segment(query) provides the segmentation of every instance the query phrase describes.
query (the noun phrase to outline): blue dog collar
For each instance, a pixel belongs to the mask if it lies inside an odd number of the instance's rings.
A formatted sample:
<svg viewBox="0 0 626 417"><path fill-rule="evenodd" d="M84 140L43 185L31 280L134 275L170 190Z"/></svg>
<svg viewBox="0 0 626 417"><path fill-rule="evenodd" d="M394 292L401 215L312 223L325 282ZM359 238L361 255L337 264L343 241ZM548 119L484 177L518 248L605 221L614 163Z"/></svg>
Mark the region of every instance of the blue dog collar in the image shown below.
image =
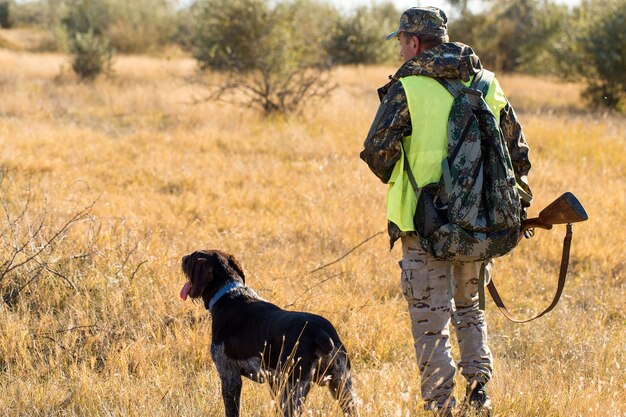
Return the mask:
<svg viewBox="0 0 626 417"><path fill-rule="evenodd" d="M213 296L209 302L208 307L209 310L212 310L213 307L224 295L233 290L240 287L243 287L243 284L239 282L231 282L231 283L223 287Z"/></svg>

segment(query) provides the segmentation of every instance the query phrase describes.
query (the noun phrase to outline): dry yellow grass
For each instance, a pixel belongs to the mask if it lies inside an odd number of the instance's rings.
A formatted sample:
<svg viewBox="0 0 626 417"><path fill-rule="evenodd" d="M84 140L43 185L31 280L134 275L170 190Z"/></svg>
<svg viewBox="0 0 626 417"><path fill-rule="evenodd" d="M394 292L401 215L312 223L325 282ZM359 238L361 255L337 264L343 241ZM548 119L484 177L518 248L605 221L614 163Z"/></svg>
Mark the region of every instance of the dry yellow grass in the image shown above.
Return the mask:
<svg viewBox="0 0 626 417"><path fill-rule="evenodd" d="M30 184L34 214L46 208L57 223L97 198L91 220L79 223L59 246L59 255L89 254L63 264L64 277L43 274L13 305L0 304L0 415L87 415L220 416L223 412L217 375L209 356L210 318L202 306L177 299L183 280L179 265L181 255L198 248L220 248L232 253L243 263L250 285L278 305L323 314L335 323L350 352L363 416L423 416L407 310L399 288L398 249L390 253L386 236L380 235L334 265L313 274L308 272L341 256L369 236L385 229L384 187L357 157L377 105L375 89L393 69L378 67L340 68L334 75L339 87L329 100L312 104L301 116L285 120L265 120L251 111L214 103L189 104L204 92L185 80L194 73L193 61L119 57L115 77L87 85L77 83L67 71L67 58L56 55L37 55L0 51L0 168L9 170L7 198L12 201ZM505 76L500 80L512 99L520 97L521 116L532 152L531 184L537 198L531 216L563 191L572 190L586 206L591 220L575 225L569 281L561 304L549 315L528 325L508 323L489 301L486 314L495 358L495 374L491 388L497 416L623 416L626 412L624 281L625 274L626 160L623 117L584 114L576 92L580 87L525 77ZM497 263L495 279L508 302L524 317L546 305L554 293L563 231L543 232ZM273 415L267 386L244 382L243 416ZM314 388L307 403L307 415L340 415L326 391ZM7 276L0 286L5 291L10 280L25 280L25 276Z"/></svg>
<svg viewBox="0 0 626 417"><path fill-rule="evenodd" d="M54 41L52 32L45 30L38 30L31 28L14 28L10 29L0 29L0 48L4 48L16 51L33 50L39 50L43 46L53 44Z"/></svg>

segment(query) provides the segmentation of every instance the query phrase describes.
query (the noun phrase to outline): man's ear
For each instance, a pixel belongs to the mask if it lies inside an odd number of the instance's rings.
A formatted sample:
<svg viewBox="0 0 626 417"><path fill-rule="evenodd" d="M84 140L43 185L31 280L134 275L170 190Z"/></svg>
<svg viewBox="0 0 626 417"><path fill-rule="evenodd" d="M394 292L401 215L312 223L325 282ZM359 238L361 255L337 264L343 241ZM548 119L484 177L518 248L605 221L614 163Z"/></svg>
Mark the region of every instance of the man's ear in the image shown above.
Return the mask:
<svg viewBox="0 0 626 417"><path fill-rule="evenodd" d="M211 264L206 258L200 258L195 260L191 277L192 289L189 295L193 298L199 297L204 291L206 287L213 278L213 268Z"/></svg>
<svg viewBox="0 0 626 417"><path fill-rule="evenodd" d="M411 38L411 42L413 42L415 46L415 53L416 55L422 52L421 45L419 38L416 36L412 36Z"/></svg>

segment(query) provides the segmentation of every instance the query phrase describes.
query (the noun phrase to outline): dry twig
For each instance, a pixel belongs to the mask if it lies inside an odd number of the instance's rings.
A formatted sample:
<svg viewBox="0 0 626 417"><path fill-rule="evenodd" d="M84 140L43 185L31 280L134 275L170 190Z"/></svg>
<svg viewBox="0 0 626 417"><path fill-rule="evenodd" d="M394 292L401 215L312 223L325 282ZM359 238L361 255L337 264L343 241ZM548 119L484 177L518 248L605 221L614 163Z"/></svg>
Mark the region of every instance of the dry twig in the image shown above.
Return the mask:
<svg viewBox="0 0 626 417"><path fill-rule="evenodd" d="M380 231L369 237L351 249L346 253L332 262L325 264L309 272L309 274L312 274L329 266L333 265L337 263L346 257L355 250L375 237L385 232L386 231Z"/></svg>

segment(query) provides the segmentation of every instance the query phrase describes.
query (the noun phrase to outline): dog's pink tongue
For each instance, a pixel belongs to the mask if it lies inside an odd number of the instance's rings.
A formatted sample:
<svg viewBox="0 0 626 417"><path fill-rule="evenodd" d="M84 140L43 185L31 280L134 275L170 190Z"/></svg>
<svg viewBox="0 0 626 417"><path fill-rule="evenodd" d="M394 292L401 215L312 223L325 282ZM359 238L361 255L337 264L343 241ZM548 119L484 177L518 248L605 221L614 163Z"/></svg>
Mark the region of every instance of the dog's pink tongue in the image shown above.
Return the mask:
<svg viewBox="0 0 626 417"><path fill-rule="evenodd" d="M186 300L189 294L192 289L192 285L191 282L186 282L180 293L180 296L182 300Z"/></svg>

